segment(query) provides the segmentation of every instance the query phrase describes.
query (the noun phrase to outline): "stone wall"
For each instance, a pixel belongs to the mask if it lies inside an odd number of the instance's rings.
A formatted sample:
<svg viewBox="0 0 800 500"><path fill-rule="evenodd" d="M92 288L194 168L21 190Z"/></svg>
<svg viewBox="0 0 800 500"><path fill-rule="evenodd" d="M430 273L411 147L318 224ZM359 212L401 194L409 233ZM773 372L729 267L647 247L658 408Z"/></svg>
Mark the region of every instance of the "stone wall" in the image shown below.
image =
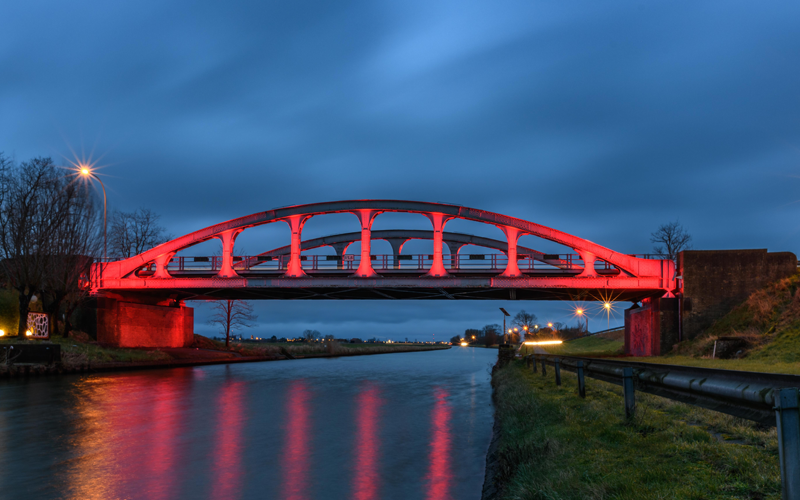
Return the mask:
<svg viewBox="0 0 800 500"><path fill-rule="evenodd" d="M184 347L193 343L193 308L186 307L182 304L175 306L152 305L118 300L111 298L97 298L97 339L99 343L119 347Z"/></svg>
<svg viewBox="0 0 800 500"><path fill-rule="evenodd" d="M679 254L678 265L678 273L682 278L682 319L682 336L684 340L692 339L745 300L752 293L772 282L791 276L797 272L797 258L794 253L786 252L769 253L766 249L746 250L683 251Z"/></svg>

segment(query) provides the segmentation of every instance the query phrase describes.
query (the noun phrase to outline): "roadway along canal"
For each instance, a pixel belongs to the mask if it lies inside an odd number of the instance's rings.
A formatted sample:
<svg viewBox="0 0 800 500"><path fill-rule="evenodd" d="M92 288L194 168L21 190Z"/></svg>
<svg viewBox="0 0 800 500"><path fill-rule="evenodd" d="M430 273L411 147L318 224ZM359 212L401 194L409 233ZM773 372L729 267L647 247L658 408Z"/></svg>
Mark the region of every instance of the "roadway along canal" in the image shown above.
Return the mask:
<svg viewBox="0 0 800 500"><path fill-rule="evenodd" d="M451 350L212 366L126 373L38 378L0 381L0 497L8 499L52 498L97 499L249 498L299 500L324 499L480 499L486 451L491 437L492 415L489 367L496 359L496 350L455 347Z"/></svg>

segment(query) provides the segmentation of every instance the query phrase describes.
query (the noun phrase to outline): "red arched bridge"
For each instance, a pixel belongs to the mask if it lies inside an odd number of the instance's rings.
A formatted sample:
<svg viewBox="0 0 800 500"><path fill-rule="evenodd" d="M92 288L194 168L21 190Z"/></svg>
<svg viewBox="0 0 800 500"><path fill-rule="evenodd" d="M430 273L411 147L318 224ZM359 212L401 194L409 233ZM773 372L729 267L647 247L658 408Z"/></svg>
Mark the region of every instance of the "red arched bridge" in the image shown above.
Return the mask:
<svg viewBox="0 0 800 500"><path fill-rule="evenodd" d="M144 309L164 306L189 310L181 301L197 299L483 299L540 300L592 299L637 300L671 294L676 285L673 261L619 253L595 243L535 223L495 213L450 204L387 200L354 200L294 206L261 212L214 225L175 239L126 260L93 264L91 288L101 301L98 314L98 336L105 329L113 329L113 321L122 322L129 312L141 319ZM287 224L292 235L289 245L251 256L234 256L234 244L238 235L250 228L281 221ZM303 227L313 216L351 212L358 222L361 231L302 241ZM431 221L432 231L406 230L371 230L377 216L391 212L422 214ZM505 241L443 231L448 220L460 219L494 225L505 233ZM563 254L548 254L517 245L521 236L533 235L565 246L569 251ZM221 256L194 256L178 255L193 246L212 239L221 241ZM418 255L402 254L402 246L411 239L432 239L433 253ZM371 252L371 242L377 238L390 242L392 254L376 255ZM460 252L467 244L500 251L487 254L468 254ZM326 246L332 247L336 255L303 255L303 251ZM348 245L360 241L360 255L346 254ZM449 256L442 251L447 244ZM125 344L119 340L108 343Z"/></svg>

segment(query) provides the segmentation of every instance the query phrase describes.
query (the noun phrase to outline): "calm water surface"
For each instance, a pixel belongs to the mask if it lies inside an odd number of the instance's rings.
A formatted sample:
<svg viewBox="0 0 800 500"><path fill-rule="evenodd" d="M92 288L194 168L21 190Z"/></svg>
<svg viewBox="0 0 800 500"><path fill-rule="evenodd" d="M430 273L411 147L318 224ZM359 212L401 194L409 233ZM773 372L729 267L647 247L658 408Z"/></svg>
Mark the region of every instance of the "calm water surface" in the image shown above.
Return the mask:
<svg viewBox="0 0 800 500"><path fill-rule="evenodd" d="M71 499L97 499L252 498L298 500L325 499L479 499L483 478L485 455L491 437L492 413L488 368L496 357L496 350L457 348L442 351L226 365L116 374L0 381L0 497L8 499L58 498Z"/></svg>

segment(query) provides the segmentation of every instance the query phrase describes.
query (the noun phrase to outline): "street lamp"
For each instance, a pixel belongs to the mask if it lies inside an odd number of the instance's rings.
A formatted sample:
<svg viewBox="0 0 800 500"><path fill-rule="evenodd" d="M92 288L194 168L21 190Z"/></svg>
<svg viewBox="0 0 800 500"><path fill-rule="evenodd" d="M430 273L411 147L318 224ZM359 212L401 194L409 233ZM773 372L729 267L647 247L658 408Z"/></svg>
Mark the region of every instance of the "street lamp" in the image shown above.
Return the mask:
<svg viewBox="0 0 800 500"><path fill-rule="evenodd" d="M586 315L584 310L582 308L578 308L575 312L577 316L581 316L585 317L586 323L586 332L588 335L589 331L588 320L588 315Z"/></svg>
<svg viewBox="0 0 800 500"><path fill-rule="evenodd" d="M90 179L94 179L98 181L101 185L104 197L104 251L103 255L104 261L107 261L107 200L106 191L103 183L101 179L96 175L86 166L82 166L80 169L80 174L84 177Z"/></svg>

